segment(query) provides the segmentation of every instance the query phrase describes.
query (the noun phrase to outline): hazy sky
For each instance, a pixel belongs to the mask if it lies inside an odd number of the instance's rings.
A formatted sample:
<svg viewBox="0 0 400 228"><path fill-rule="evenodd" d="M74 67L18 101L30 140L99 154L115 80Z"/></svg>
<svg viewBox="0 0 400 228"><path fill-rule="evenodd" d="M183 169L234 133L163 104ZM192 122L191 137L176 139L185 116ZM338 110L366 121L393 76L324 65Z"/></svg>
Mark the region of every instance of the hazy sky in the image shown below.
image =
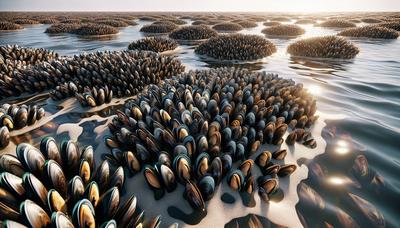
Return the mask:
<svg viewBox="0 0 400 228"><path fill-rule="evenodd" d="M142 1L134 0L0 0L0 11L7 11L11 10L18 11L114 11L300 11L304 12L317 11L400 11L400 0L140 0Z"/></svg>

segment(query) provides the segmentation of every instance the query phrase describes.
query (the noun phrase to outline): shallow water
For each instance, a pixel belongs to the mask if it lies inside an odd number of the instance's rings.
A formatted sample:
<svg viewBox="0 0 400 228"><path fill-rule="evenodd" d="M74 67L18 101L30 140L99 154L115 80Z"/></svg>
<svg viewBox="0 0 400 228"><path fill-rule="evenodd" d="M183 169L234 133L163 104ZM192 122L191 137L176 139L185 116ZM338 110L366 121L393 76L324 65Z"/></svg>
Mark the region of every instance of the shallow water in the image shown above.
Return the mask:
<svg viewBox="0 0 400 228"><path fill-rule="evenodd" d="M237 65L255 70L263 70L276 73L285 78L290 78L304 85L317 98L318 110L321 118L313 129L314 136L319 139L317 148L311 151L299 145L285 160L299 164L297 171L287 180L283 181L284 196L280 202L262 203L255 194L256 206L252 208L243 206L239 194L232 191L224 184L220 187L215 196L208 204L208 216L199 224L204 226L219 227L234 219L252 213L267 217L272 223L298 228L302 219L310 227L322 226L326 222L337 227L346 226L343 213L347 214L362 227L383 226L374 219L369 219L353 201L350 193L362 198L370 203L368 215L372 217L375 208L383 215L386 227L399 227L400 180L398 176L400 169L400 110L400 40L353 40L354 44L360 48L360 54L353 60L340 61L334 60L320 60L290 57L286 52L286 47L297 39L319 35L335 34L338 30L326 29L309 25L302 25L306 30L305 34L294 39L269 38L278 48L278 52L262 60L251 63L236 63L216 61L195 55L193 45L184 44L171 54L178 57L186 66L186 70L231 65ZM58 139L69 137L84 145L91 144L96 148L96 159L108 151L102 142L105 135L109 134L106 124L115 110L123 104L124 100L117 100L111 104L88 110L77 105L73 98L60 102L54 102L44 96L37 96L27 102L44 105L47 112L46 117L34 126L18 131L13 131L13 143L0 153L13 153L15 144L21 141L30 141L37 144L42 135L50 135ZM54 36L43 33L48 25L37 25L29 26L20 31L0 32L0 45L13 44L30 47L51 49L62 55L69 55L100 50L125 50L129 43L144 36L139 30L145 22L139 21L139 25L121 29L118 35L102 40L91 40L67 34ZM184 202L175 203L183 191L182 186L159 201L155 201L150 190L146 186L141 174L128 179L125 191L135 193L138 197L139 203L146 211L146 216L162 215L163 220L168 224L176 222L183 225L182 221L172 218L168 212L168 206L175 205L187 213L192 209ZM361 154L366 155L372 175L379 174L383 179L383 184L375 185L358 178L351 171L355 157ZM325 204L324 208L315 209L312 205L299 201L300 192L305 183L322 197ZM261 22L258 27L241 31L241 33L259 34L263 27ZM221 201L222 193L228 193L235 198L233 204Z"/></svg>

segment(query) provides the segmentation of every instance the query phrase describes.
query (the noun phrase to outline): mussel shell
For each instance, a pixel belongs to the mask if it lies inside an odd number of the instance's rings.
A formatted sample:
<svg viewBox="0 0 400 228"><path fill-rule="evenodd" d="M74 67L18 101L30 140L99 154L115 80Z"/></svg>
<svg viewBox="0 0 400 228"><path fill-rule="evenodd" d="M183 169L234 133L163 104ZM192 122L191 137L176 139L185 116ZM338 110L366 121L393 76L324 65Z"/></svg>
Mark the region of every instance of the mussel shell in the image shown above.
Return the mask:
<svg viewBox="0 0 400 228"><path fill-rule="evenodd" d="M148 184L149 187L154 190L160 189L162 188L162 184L159 178L159 174L157 170L151 166L147 165L146 165L144 169L144 175L145 179Z"/></svg>
<svg viewBox="0 0 400 228"><path fill-rule="evenodd" d="M217 185L220 183L223 176L223 165L220 157L215 157L212 161L210 167L210 171L211 175L214 179Z"/></svg>
<svg viewBox="0 0 400 228"><path fill-rule="evenodd" d="M25 168L28 171L39 176L42 174L43 169L45 162L45 158L41 152L34 147L29 144L25 143L22 143L17 146L16 153L18 158L21 163Z"/></svg>
<svg viewBox="0 0 400 228"><path fill-rule="evenodd" d="M47 136L42 139L40 145L40 150L46 158L47 159L51 159L55 161L61 166L63 165L61 155L55 140L54 138Z"/></svg>
<svg viewBox="0 0 400 228"><path fill-rule="evenodd" d="M75 202L76 202L82 198L84 193L84 185L82 179L81 180L80 176L75 176L69 181L68 186L68 196L70 197L70 201Z"/></svg>
<svg viewBox="0 0 400 228"><path fill-rule="evenodd" d="M48 192L47 199L47 203L49 207L50 212L59 212L68 213L67 206L67 204L63 197L54 189L50 189Z"/></svg>
<svg viewBox="0 0 400 228"><path fill-rule="evenodd" d="M15 121L14 122L16 128L22 128L26 126L28 122L28 110L24 107L20 107L16 114L14 118Z"/></svg>
<svg viewBox="0 0 400 228"><path fill-rule="evenodd" d="M86 185L90 181L91 177L91 170L89 162L84 159L82 159L80 164L79 171L78 175L82 178L83 183Z"/></svg>
<svg viewBox="0 0 400 228"><path fill-rule="evenodd" d="M269 194L273 193L274 192L278 189L278 179L274 178L271 178L267 176L262 176L257 180L259 188L263 188L266 193Z"/></svg>
<svg viewBox="0 0 400 228"><path fill-rule="evenodd" d="M206 153L202 153L196 158L195 167L195 171L196 175L199 179L205 175L208 171L209 167L209 155Z"/></svg>
<svg viewBox="0 0 400 228"><path fill-rule="evenodd" d="M90 168L93 172L95 164L94 157L94 152L93 147L89 145L90 146L86 146L83 150L81 155L81 159L84 159L89 163L90 167Z"/></svg>
<svg viewBox="0 0 400 228"><path fill-rule="evenodd" d="M23 183L22 178L19 177L13 174L6 172L2 172L0 175L0 186L6 189L10 192L15 196L20 197L24 197L25 193L25 188L23 187Z"/></svg>
<svg viewBox="0 0 400 228"><path fill-rule="evenodd" d="M106 189L107 189L109 181L110 171L109 164L107 160L104 160L98 168L96 172L95 178L97 183L101 190L102 191Z"/></svg>
<svg viewBox="0 0 400 228"><path fill-rule="evenodd" d="M34 176L33 174L29 173L25 173L22 179L25 192L28 198L33 200L39 203L43 206L47 207L47 196L48 192L46 188L39 179Z"/></svg>
<svg viewBox="0 0 400 228"><path fill-rule="evenodd" d="M282 160L286 157L287 153L287 150L285 149L280 149L282 150L278 150L272 153L272 157L277 160Z"/></svg>
<svg viewBox="0 0 400 228"><path fill-rule="evenodd" d="M237 170L233 170L228 174L227 178L227 182L230 188L235 191L240 191L242 186L244 182L244 176L242 172L240 170L236 169Z"/></svg>
<svg viewBox="0 0 400 228"><path fill-rule="evenodd" d="M0 223L1 227L4 228L27 228L26 226L18 222L11 220L5 220L1 222Z"/></svg>
<svg viewBox="0 0 400 228"><path fill-rule="evenodd" d="M53 160L47 160L45 164L45 171L46 169L45 176L46 180L49 185L57 190L61 195L65 197L67 192L67 180L64 174L62 169L59 165L58 163Z"/></svg>
<svg viewBox="0 0 400 228"><path fill-rule="evenodd" d="M25 224L31 227L47 227L50 225L51 221L50 217L47 214L41 207L32 201L28 199L21 204L20 211L20 213L22 217Z"/></svg>
<svg viewBox="0 0 400 228"><path fill-rule="evenodd" d="M76 227L88 227L92 228L96 227L95 211L92 204L91 204L89 200L85 199L83 199L78 202L75 205L72 212L72 219L75 226Z"/></svg>
<svg viewBox="0 0 400 228"><path fill-rule="evenodd" d="M248 159L244 161L240 164L239 168L242 172L242 174L246 177L250 175L251 175L251 171L254 164L254 161L252 159Z"/></svg>
<svg viewBox="0 0 400 228"><path fill-rule="evenodd" d="M191 176L191 164L190 159L187 155L183 154L179 154L181 155L176 156L173 162L174 171L175 171L177 179L182 183L186 183L186 181L190 180Z"/></svg>
<svg viewBox="0 0 400 228"><path fill-rule="evenodd" d="M87 185L85 190L84 193L84 197L89 200L94 207L98 207L97 206L100 196L100 190L96 182L94 180Z"/></svg>
<svg viewBox="0 0 400 228"><path fill-rule="evenodd" d="M53 227L56 227L74 228L74 226L70 220L67 215L62 212L58 211L58 212L52 214L51 218L51 222Z"/></svg>
<svg viewBox="0 0 400 228"><path fill-rule="evenodd" d="M256 163L259 167L263 168L267 166L270 161L272 157L272 153L269 151L264 151L258 155L256 159Z"/></svg>
<svg viewBox="0 0 400 228"><path fill-rule="evenodd" d="M137 200L135 196L131 196L117 211L114 217L115 220L118 221L118 226L123 227L127 227L128 224L130 224L134 217L134 215L136 211Z"/></svg>
<svg viewBox="0 0 400 228"><path fill-rule="evenodd" d="M96 214L101 222L101 218L112 218L115 214L118 208L119 204L120 196L119 191L117 187L112 187L103 194L100 198L96 208Z"/></svg>
<svg viewBox="0 0 400 228"><path fill-rule="evenodd" d="M264 175L273 175L278 173L280 166L277 164L275 164L269 163L262 171Z"/></svg>
<svg viewBox="0 0 400 228"><path fill-rule="evenodd" d="M1 202L17 211L18 211L19 205L20 204L19 199L18 199L10 192L5 188L1 187L0 188L0 202Z"/></svg>
<svg viewBox="0 0 400 228"><path fill-rule="evenodd" d="M105 222L99 227L102 228L117 228L117 222L114 220L110 220Z"/></svg>
<svg viewBox="0 0 400 228"><path fill-rule="evenodd" d="M197 186L192 182L190 181L188 181L185 186L185 190L184 195L186 199L189 203L193 209L200 211L205 211L205 204L201 193Z"/></svg>
<svg viewBox="0 0 400 228"><path fill-rule="evenodd" d="M125 179L123 167L121 166L119 167L118 167L110 178L110 187L114 187L114 186L121 190L124 184Z"/></svg>
<svg viewBox="0 0 400 228"><path fill-rule="evenodd" d="M2 115L0 118L0 122L1 126L5 126L6 127L10 130L13 130L14 128L14 122L11 116L7 115Z"/></svg>
<svg viewBox="0 0 400 228"><path fill-rule="evenodd" d="M230 169L231 171L232 165L232 161L233 163L231 155L226 154L221 157L222 165L222 172L223 176L229 172Z"/></svg>
<svg viewBox="0 0 400 228"><path fill-rule="evenodd" d="M0 129L0 149L7 147L10 141L10 137L9 130L6 126L2 126Z"/></svg>
<svg viewBox="0 0 400 228"><path fill-rule="evenodd" d="M209 176L204 176L199 182L198 187L201 193L204 200L206 201L210 200L213 196L215 191L215 182L213 177Z"/></svg>
<svg viewBox="0 0 400 228"><path fill-rule="evenodd" d="M291 174L296 170L297 166L293 164L288 164L280 166L278 173L277 173L279 177L283 177L287 176Z"/></svg>
<svg viewBox="0 0 400 228"><path fill-rule="evenodd" d="M67 171L68 170L78 170L80 156L81 156L80 152L75 142L71 141L66 141L62 142L61 147L61 154L63 159L63 163Z"/></svg>
<svg viewBox="0 0 400 228"><path fill-rule="evenodd" d="M163 185L168 192L172 192L176 187L177 186L174 172L167 166L163 164L162 163L159 167L159 172L162 182L163 180Z"/></svg>
<svg viewBox="0 0 400 228"><path fill-rule="evenodd" d="M25 172L23 167L19 160L14 156L9 154L5 154L0 157L0 170L2 171L9 172L17 176L22 177L24 173Z"/></svg>
<svg viewBox="0 0 400 228"><path fill-rule="evenodd" d="M123 155L124 157L125 163L128 169L131 174L134 174L140 171L141 169L141 165L139 161L133 152L129 151L125 151Z"/></svg>
<svg viewBox="0 0 400 228"><path fill-rule="evenodd" d="M6 220L7 219L12 220L19 221L21 216L20 217L20 212L16 209L13 208L7 205L1 201L0 202L0 216L2 220Z"/></svg>

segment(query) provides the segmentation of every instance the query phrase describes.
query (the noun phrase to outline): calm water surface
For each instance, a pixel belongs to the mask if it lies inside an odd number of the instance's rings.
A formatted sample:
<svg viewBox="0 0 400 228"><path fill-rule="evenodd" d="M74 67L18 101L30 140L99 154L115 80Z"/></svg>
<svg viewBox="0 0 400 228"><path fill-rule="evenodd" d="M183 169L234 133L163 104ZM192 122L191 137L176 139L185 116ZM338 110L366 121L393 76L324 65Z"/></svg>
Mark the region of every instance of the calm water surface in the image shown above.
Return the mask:
<svg viewBox="0 0 400 228"><path fill-rule="evenodd" d="M264 223L279 224L297 226L299 220L311 227L320 227L328 223L337 227L349 225L352 220L362 227L400 227L400 221L400 77L400 40L353 40L354 44L360 48L360 54L353 60L340 61L336 60L320 60L290 57L286 52L286 47L297 39L320 35L336 34L337 30L326 29L304 24L307 33L295 39L269 38L278 48L277 53L260 61L252 63L241 63L221 62L202 58L193 53L195 45L181 45L174 53L186 66L186 70L232 65L278 73L281 77L294 79L297 83L302 83L317 99L323 130L318 132L326 146L313 151L299 152L301 156L292 157L299 165L304 164L304 176L299 175L292 190L300 196L291 201L293 207L287 210L271 203L269 211L257 210L258 214L272 220ZM69 137L81 142L95 144L96 150L104 153L106 149L102 144L102 138L107 130L106 123L115 110L123 105L123 101L119 100L105 108L88 111L77 106L71 99L61 103L54 103L45 97L36 97L28 102L46 105L46 111L51 112L38 128L13 133L13 142L30 141L36 144L42 135L51 135L57 138ZM50 35L43 33L49 25L34 25L18 31L0 33L0 45L13 44L30 47L51 49L62 55L67 55L104 50L125 50L129 43L145 36L138 31L145 22L139 21L139 25L121 29L119 34L104 40L90 40L71 35ZM176 204L176 197L170 197L159 202L155 202L142 191L135 189L132 184L128 184L127 191L133 191L138 196L139 201L151 216L162 213L164 221L183 223L170 217L164 204ZM250 212L245 210L241 204L221 203L221 198L216 196L209 204L209 214L205 222L199 225L217 225L222 223L212 223L214 209L231 211L239 217L245 216ZM361 177L353 170L354 161L358 155L363 155L367 158L369 169L367 177ZM308 190L320 195L325 207L318 207L305 196ZM242 33L259 34L263 27L260 22L258 28L242 30ZM141 174L136 176L133 181L139 184L145 183ZM294 222L284 223L286 211L286 219ZM378 219L381 213L384 223ZM74 131L69 131L70 127L76 127ZM222 224L229 223L228 218ZM290 198L288 193L284 198ZM289 210L295 210L293 215Z"/></svg>

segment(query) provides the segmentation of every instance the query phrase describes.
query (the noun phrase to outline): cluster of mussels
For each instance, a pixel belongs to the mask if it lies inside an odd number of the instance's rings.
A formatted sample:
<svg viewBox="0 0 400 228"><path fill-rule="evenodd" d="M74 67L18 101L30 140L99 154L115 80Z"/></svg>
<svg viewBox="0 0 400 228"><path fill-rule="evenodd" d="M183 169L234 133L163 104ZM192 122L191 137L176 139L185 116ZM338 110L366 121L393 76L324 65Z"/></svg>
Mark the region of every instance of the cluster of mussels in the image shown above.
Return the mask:
<svg viewBox="0 0 400 228"><path fill-rule="evenodd" d="M118 111L116 116L108 126L114 137L106 138L106 144L111 148L111 153L106 156L112 163L124 166L133 174L143 171L147 184L153 190L156 200L164 196L165 192L173 192L179 182L185 186L184 197L196 211L205 211L205 201L211 199L219 183L227 176L228 185L235 190L252 193L255 188L251 172L254 162L250 157L256 154L260 146L265 143L279 145L284 142L283 136L289 129L301 138L308 141L307 146L315 147L316 143L307 129L319 118L314 115L316 110L316 102L302 86L290 80L280 78L276 75L229 68L219 68L200 71L191 71L182 75L178 78L168 79L161 85L152 85L145 91L126 104L124 111ZM296 165L282 165L274 164L271 159L284 159L287 150L279 150L273 153L266 151L257 156L256 162L262 168L264 175L258 180L260 196L266 200L277 188L277 175L282 177L290 174L296 169ZM232 169L236 161L241 163L238 169ZM294 143L293 138L289 142Z"/></svg>
<svg viewBox="0 0 400 228"><path fill-rule="evenodd" d="M347 29L338 33L339 36L354 37L374 38L381 39L397 39L399 35L397 31L395 30L377 26L373 25L369 25L371 26L366 26L355 28L353 28Z"/></svg>
<svg viewBox="0 0 400 228"><path fill-rule="evenodd" d="M96 20L96 23L101 24L107 25L110 26L119 28L124 27L126 27L130 25L124 21L118 20L106 19L102 19L100 20Z"/></svg>
<svg viewBox="0 0 400 228"><path fill-rule="evenodd" d="M382 21L382 20L375 18L364 18L360 20L362 21L362 22L371 24L376 23L381 23Z"/></svg>
<svg viewBox="0 0 400 228"><path fill-rule="evenodd" d="M59 148L54 138L44 137L40 144L40 150L29 144L25 143L19 144L16 149L16 155L5 154L0 157L0 193L0 213L3 226L8 227L63 227L101 227L141 227L144 222L144 215L143 211L136 210L137 202L136 197L132 195L125 203L121 202L120 195L125 179L123 168L119 167L113 170L106 160L96 169L93 155L94 151L91 145L80 150L75 142L69 141L62 142ZM149 222L150 227L157 227L160 223L160 216Z"/></svg>
<svg viewBox="0 0 400 228"><path fill-rule="evenodd" d="M27 25L39 24L39 22L35 20L23 18L19 19L14 20L14 23L18 24Z"/></svg>
<svg viewBox="0 0 400 228"><path fill-rule="evenodd" d="M57 23L52 25L45 30L45 33L53 34L64 33L72 33L76 30L81 26L81 24L75 23Z"/></svg>
<svg viewBox="0 0 400 228"><path fill-rule="evenodd" d="M23 48L16 45L9 45L5 46L0 46L0 99L11 96L18 96L24 91L30 92L34 93L37 81L31 81L29 74L24 78L19 78L19 72L33 65L53 60L58 58L58 54L44 49Z"/></svg>
<svg viewBox="0 0 400 228"><path fill-rule="evenodd" d="M343 28L356 27L356 25L355 23L344 20L336 19L331 19L333 20L328 20L323 22L319 24L316 25L319 26L327 28Z"/></svg>
<svg viewBox="0 0 400 228"><path fill-rule="evenodd" d="M277 26L273 26L263 29L261 32L267 35L274 36L290 36L292 37L301 35L305 33L305 30L299 26L297 25L275 25Z"/></svg>
<svg viewBox="0 0 400 228"><path fill-rule="evenodd" d="M158 53L176 49L178 47L178 43L175 40L167 38L161 37L147 37L149 38L144 38L133 42L129 44L128 49L131 50L143 50L148 51L159 52Z"/></svg>
<svg viewBox="0 0 400 228"><path fill-rule="evenodd" d="M31 106L23 105L19 106L14 104L11 105L6 103L0 106L0 149L5 147L9 144L10 138L9 133L11 130L24 128L25 126L32 125L38 120L45 116L45 110L35 105Z"/></svg>
<svg viewBox="0 0 400 228"><path fill-rule="evenodd" d="M329 58L350 59L355 57L359 53L359 49L353 44L349 41L341 37L333 36L325 36L323 37L316 37L300 40L288 46L287 52L294 56L300 56L318 58Z"/></svg>
<svg viewBox="0 0 400 228"><path fill-rule="evenodd" d="M173 31L169 34L169 37L178 40L197 40L208 39L212 37L214 37L218 35L218 33L214 30L205 25L192 25L190 26L185 26L177 29Z"/></svg>
<svg viewBox="0 0 400 228"><path fill-rule="evenodd" d="M234 20L231 22L236 23L240 25L244 28L252 28L257 27L257 23L253 21L249 20L248 20L236 19L238 20Z"/></svg>
<svg viewBox="0 0 400 228"><path fill-rule="evenodd" d="M83 36L105 35L117 34L120 31L114 27L108 25L102 24L98 24L88 23L90 24L85 24L81 25L78 29L74 30L73 31L72 33Z"/></svg>
<svg viewBox="0 0 400 228"><path fill-rule="evenodd" d="M195 50L196 54L205 55L213 58L227 60L255 60L260 59L275 53L277 49L273 43L262 37L257 35L232 34L228 35L221 35L210 39L200 44Z"/></svg>
<svg viewBox="0 0 400 228"><path fill-rule="evenodd" d="M240 24L231 22L224 22L216 24L212 27L212 28L218 31L225 32L230 31L228 32L233 32L242 30L243 28Z"/></svg>
<svg viewBox="0 0 400 228"><path fill-rule="evenodd" d="M110 21L107 21L103 23L85 23L83 24L79 22L80 23L60 23L54 24L45 30L45 33L53 34L62 33L69 33L84 36L106 35L108 35L117 34L118 32L117 26L113 26L106 23ZM128 26L126 23L126 26Z"/></svg>
<svg viewBox="0 0 400 228"><path fill-rule="evenodd" d="M377 24L378 26L386 28L391 29L398 31L400 31L400 19L399 21L387 22L385 22Z"/></svg>
<svg viewBox="0 0 400 228"><path fill-rule="evenodd" d="M315 24L316 22L316 20L312 19L300 19L296 21L295 24Z"/></svg>
<svg viewBox="0 0 400 228"><path fill-rule="evenodd" d="M179 74L184 70L184 66L177 60L168 56L161 56L154 52L126 51L111 52L107 51L87 54L83 54L68 58L46 62L39 64L20 72L14 82L14 86L25 83L28 81L32 84L28 91L42 91L48 89L55 89L49 93L53 99L58 100L84 92L86 86L91 90L96 87L99 92L103 88L105 101L113 94L119 97L134 95L140 91L147 85L152 83L156 84L163 78ZM17 91L15 89L11 92L22 92L25 90ZM98 93L98 95L103 95L103 93ZM85 97L90 99L90 95ZM87 103L91 103L87 99ZM105 91L110 90L108 93Z"/></svg>
<svg viewBox="0 0 400 228"><path fill-rule="evenodd" d="M0 21L0 31L5 30L17 30L22 29L24 28L20 25L10 22L4 21Z"/></svg>
<svg viewBox="0 0 400 228"><path fill-rule="evenodd" d="M151 24L145 25L140 29L140 32L149 33L168 33L172 31L178 27L177 25L171 22L165 21L161 22L155 22Z"/></svg>
<svg viewBox="0 0 400 228"><path fill-rule="evenodd" d="M281 22L273 21L267 21L269 22L264 22L263 25L266 26L272 26L281 25Z"/></svg>

